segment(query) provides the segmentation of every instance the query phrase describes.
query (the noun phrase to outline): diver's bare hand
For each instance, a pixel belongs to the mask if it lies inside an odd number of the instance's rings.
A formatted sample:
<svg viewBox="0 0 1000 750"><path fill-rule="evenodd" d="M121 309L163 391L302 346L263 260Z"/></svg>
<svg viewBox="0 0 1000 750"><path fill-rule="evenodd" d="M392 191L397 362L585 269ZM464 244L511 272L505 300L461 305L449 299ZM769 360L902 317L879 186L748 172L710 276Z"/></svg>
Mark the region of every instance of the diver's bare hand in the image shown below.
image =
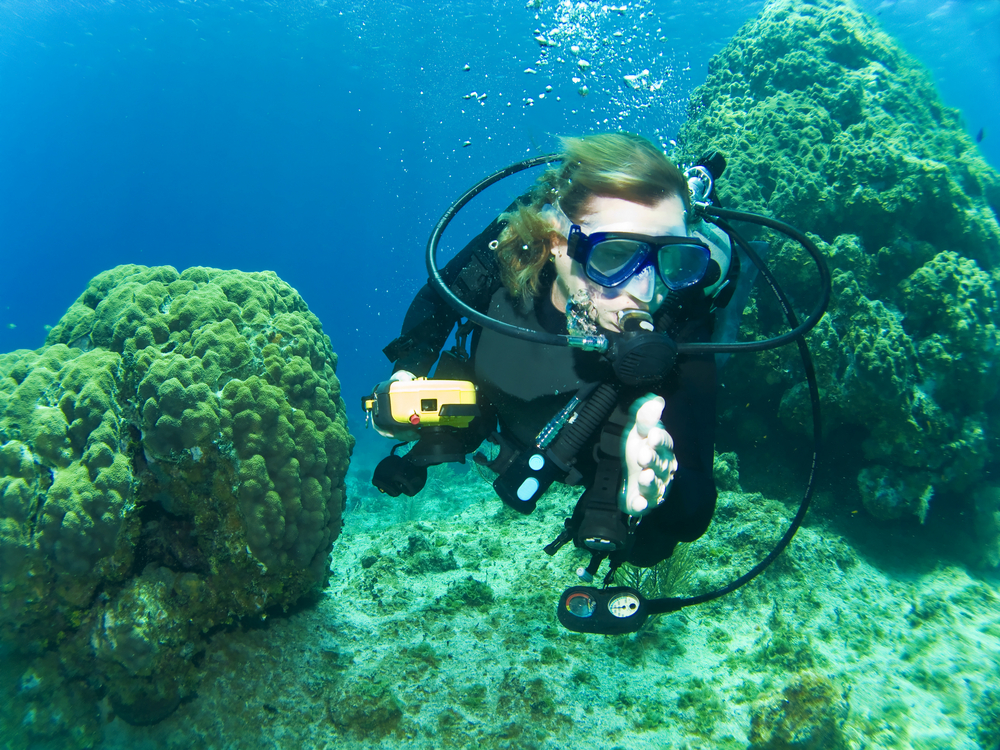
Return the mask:
<svg viewBox="0 0 1000 750"><path fill-rule="evenodd" d="M660 421L665 402L663 398L650 394L634 402L632 409L633 421L623 440L623 460L626 480L619 504L622 511L633 516L645 515L662 502L678 465L674 455L672 439Z"/></svg>
<svg viewBox="0 0 1000 750"><path fill-rule="evenodd" d="M418 440L420 436L417 428L399 425L391 429L381 428L375 424L375 430L385 437L403 442L410 442ZM417 377L412 373L405 370L396 370L388 380L381 383L376 387L376 391L382 390L387 391L393 382L408 381L413 381Z"/></svg>

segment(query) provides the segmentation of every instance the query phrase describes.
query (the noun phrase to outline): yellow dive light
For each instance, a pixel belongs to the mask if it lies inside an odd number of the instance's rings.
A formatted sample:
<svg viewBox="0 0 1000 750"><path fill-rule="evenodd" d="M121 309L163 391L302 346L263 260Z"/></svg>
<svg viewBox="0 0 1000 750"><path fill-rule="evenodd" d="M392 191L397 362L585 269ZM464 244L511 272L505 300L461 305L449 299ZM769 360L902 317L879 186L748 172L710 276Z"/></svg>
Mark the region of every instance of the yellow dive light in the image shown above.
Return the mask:
<svg viewBox="0 0 1000 750"><path fill-rule="evenodd" d="M377 429L391 431L401 426L420 427L449 427L466 428L480 412L477 404L475 384L465 381L419 378L412 380L399 380L380 383L370 395L362 398L362 405Z"/></svg>

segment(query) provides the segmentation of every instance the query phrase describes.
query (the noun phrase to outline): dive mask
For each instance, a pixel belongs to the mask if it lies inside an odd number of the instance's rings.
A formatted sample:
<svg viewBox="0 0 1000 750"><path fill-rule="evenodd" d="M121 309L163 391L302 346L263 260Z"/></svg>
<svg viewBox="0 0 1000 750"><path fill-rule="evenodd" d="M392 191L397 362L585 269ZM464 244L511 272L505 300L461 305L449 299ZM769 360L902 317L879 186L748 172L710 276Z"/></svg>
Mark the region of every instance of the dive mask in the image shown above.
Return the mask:
<svg viewBox="0 0 1000 750"><path fill-rule="evenodd" d="M699 238L686 236L664 236L656 237L624 232L595 232L589 235L583 233L580 225L572 224L559 207L547 205L542 213L551 213L562 227L567 239L568 256L582 265L588 278L602 287L626 291L643 302L650 302L654 293L654 271L668 288L677 291L698 283L705 277L711 258L711 248Z"/></svg>

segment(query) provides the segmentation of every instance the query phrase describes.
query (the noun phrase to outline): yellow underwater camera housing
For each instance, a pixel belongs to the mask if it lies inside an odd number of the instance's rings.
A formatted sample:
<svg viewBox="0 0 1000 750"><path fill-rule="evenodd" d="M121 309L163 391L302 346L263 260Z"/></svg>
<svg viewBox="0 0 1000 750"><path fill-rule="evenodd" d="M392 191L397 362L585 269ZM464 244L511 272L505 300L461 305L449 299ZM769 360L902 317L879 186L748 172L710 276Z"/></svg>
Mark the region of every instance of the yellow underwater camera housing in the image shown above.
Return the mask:
<svg viewBox="0 0 1000 750"><path fill-rule="evenodd" d="M475 385L469 381L417 378L413 380L388 381L378 384L371 395L362 398L362 405L376 429L391 433L401 427L447 427L466 428L479 413Z"/></svg>

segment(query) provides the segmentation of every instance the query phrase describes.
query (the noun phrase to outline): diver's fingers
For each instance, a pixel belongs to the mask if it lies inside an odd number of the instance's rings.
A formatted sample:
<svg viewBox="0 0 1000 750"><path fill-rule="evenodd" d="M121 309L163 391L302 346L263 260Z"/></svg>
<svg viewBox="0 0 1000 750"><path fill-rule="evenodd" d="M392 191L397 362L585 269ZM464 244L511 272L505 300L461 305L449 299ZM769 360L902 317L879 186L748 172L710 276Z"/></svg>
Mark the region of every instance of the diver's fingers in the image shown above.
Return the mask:
<svg viewBox="0 0 1000 750"><path fill-rule="evenodd" d="M658 473L665 474L669 471L669 464L674 461L673 442L669 434L663 428L654 428L638 447L635 454L637 463L640 468L654 468Z"/></svg>
<svg viewBox="0 0 1000 750"><path fill-rule="evenodd" d="M652 468L648 468L639 473L637 480L637 486L639 493L647 502L657 500L662 490L663 482L658 480L656 472Z"/></svg>
<svg viewBox="0 0 1000 750"><path fill-rule="evenodd" d="M657 453L654 446L646 442L639 444L636 453L636 462L640 468L646 468L651 466L657 459Z"/></svg>
<svg viewBox="0 0 1000 750"><path fill-rule="evenodd" d="M635 428L640 437L646 438L652 429L658 425L665 405L665 401L662 397L656 396L650 398L637 409L635 416Z"/></svg>
<svg viewBox="0 0 1000 750"><path fill-rule="evenodd" d="M641 515L649 508L649 502L637 492L628 494L625 504L622 510L631 515Z"/></svg>
<svg viewBox="0 0 1000 750"><path fill-rule="evenodd" d="M651 462L642 468L643 471L653 471L658 479L665 483L668 481L677 468L677 462L671 454L666 456L658 456Z"/></svg>
<svg viewBox="0 0 1000 750"><path fill-rule="evenodd" d="M673 446L672 438L659 422L649 432L645 440L646 444L650 446L656 453L661 454L665 451L672 452Z"/></svg>

